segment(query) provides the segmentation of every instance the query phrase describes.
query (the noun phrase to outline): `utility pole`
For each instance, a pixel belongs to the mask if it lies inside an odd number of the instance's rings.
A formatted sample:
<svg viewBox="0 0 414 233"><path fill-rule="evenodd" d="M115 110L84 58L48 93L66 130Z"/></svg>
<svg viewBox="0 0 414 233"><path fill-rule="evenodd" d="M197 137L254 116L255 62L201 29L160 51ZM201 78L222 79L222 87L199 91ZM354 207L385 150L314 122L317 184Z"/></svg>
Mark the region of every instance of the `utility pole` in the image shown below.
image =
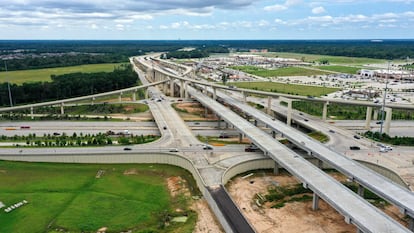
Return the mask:
<svg viewBox="0 0 414 233"><path fill-rule="evenodd" d="M13 103L11 90L10 86L10 82L9 80L7 81L8 85L8 90L10 105L10 107L13 107ZM5 71L7 76L7 64L5 60L4 62L5 66Z"/></svg>
<svg viewBox="0 0 414 233"><path fill-rule="evenodd" d="M388 79L390 71L390 61L388 61L388 70L386 75L385 86L384 94L383 98L382 107L381 116L380 133L379 137L382 138L382 134L384 121L385 113L385 104L386 100L387 90Z"/></svg>

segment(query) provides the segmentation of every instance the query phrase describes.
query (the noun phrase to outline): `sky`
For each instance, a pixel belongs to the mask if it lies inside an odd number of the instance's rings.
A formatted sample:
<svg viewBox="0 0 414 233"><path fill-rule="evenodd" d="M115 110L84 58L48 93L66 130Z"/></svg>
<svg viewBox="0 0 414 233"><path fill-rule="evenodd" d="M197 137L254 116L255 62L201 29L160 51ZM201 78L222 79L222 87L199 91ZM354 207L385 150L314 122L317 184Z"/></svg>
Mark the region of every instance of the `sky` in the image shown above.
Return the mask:
<svg viewBox="0 0 414 233"><path fill-rule="evenodd" d="M313 1L297 0L139 0L126 0L120 1L106 0L0 0L0 40L15 39L92 40L218 40L226 39L233 40L243 40L264 39L268 40L301 39L414 39L414 0L317 0Z"/></svg>

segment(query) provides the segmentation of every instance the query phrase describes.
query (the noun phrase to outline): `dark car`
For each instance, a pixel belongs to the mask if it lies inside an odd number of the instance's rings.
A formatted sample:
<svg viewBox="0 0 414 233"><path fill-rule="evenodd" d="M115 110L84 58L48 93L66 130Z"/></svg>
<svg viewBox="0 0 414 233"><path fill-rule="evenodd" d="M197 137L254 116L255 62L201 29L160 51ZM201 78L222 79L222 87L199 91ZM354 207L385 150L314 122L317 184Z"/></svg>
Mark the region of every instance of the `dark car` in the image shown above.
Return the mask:
<svg viewBox="0 0 414 233"><path fill-rule="evenodd" d="M352 136L356 139L360 139L360 136L356 135Z"/></svg>
<svg viewBox="0 0 414 233"><path fill-rule="evenodd" d="M360 150L360 147L356 146L350 146L350 150Z"/></svg>
<svg viewBox="0 0 414 233"><path fill-rule="evenodd" d="M260 151L260 147L259 149L256 145L250 145L245 148L245 152L256 152Z"/></svg>
<svg viewBox="0 0 414 233"><path fill-rule="evenodd" d="M213 150L213 147L212 147L208 145L203 145L203 150Z"/></svg>
<svg viewBox="0 0 414 233"><path fill-rule="evenodd" d="M133 150L131 148L127 147L126 147L122 150L128 151Z"/></svg>

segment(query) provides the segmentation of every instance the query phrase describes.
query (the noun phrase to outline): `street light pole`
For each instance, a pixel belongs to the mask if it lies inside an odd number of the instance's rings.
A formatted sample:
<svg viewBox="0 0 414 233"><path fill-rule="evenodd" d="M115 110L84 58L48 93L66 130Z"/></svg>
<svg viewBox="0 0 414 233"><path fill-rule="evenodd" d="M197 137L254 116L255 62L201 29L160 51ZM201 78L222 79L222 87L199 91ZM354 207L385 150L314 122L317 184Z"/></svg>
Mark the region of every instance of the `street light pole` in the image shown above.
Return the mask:
<svg viewBox="0 0 414 233"><path fill-rule="evenodd" d="M381 138L382 136L383 127L385 114L385 104L386 100L387 90L388 79L390 71L390 61L388 61L388 70L386 76L385 84L385 88L383 98L382 107L381 116L380 133L379 137Z"/></svg>

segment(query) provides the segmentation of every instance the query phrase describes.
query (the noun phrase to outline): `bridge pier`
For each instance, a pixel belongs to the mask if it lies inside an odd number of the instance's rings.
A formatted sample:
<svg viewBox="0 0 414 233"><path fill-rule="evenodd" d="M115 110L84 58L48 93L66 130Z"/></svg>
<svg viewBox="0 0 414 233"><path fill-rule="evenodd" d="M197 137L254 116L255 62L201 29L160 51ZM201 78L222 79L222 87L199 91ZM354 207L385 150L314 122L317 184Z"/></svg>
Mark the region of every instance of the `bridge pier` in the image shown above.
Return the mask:
<svg viewBox="0 0 414 233"><path fill-rule="evenodd" d="M276 132L272 130L271 134L272 132L272 137L275 138L276 138Z"/></svg>
<svg viewBox="0 0 414 233"><path fill-rule="evenodd" d="M322 169L323 168L323 164L324 164L322 160L318 160L318 168Z"/></svg>
<svg viewBox="0 0 414 233"><path fill-rule="evenodd" d="M378 109L374 109L373 120L376 121L378 120L378 114L379 110Z"/></svg>
<svg viewBox="0 0 414 233"><path fill-rule="evenodd" d="M329 102L330 101L328 101L324 103L323 107L322 120L325 121L327 120L327 113Z"/></svg>
<svg viewBox="0 0 414 233"><path fill-rule="evenodd" d="M273 172L275 175L279 175L280 173L280 168L281 168L277 162L275 160L274 162L274 167Z"/></svg>
<svg viewBox="0 0 414 233"><path fill-rule="evenodd" d="M149 93L147 92L149 92L148 88L145 89L145 93L144 96L145 94L144 98L147 99L148 99L149 95Z"/></svg>
<svg viewBox="0 0 414 233"><path fill-rule="evenodd" d="M95 97L92 97L91 105L94 105Z"/></svg>
<svg viewBox="0 0 414 233"><path fill-rule="evenodd" d="M118 99L118 103L119 101L121 104L122 100L122 93L123 95L122 91L119 95Z"/></svg>
<svg viewBox="0 0 414 233"><path fill-rule="evenodd" d="M392 119L392 108L386 107L384 109L386 114L385 123L384 132L389 135L391 121Z"/></svg>
<svg viewBox="0 0 414 233"><path fill-rule="evenodd" d="M243 139L243 133L240 133L239 136L239 143L241 143Z"/></svg>
<svg viewBox="0 0 414 233"><path fill-rule="evenodd" d="M170 97L174 97L175 95L174 91L175 93L174 86L174 79L170 77L170 82L169 80L170 86Z"/></svg>
<svg viewBox="0 0 414 233"><path fill-rule="evenodd" d="M64 115L64 105L63 101L60 105L60 109L61 115Z"/></svg>
<svg viewBox="0 0 414 233"><path fill-rule="evenodd" d="M136 102L136 98L137 90L136 88L132 93L132 101L135 102Z"/></svg>
<svg viewBox="0 0 414 233"><path fill-rule="evenodd" d="M31 119L34 119L34 114L33 107L30 107L30 115Z"/></svg>
<svg viewBox="0 0 414 233"><path fill-rule="evenodd" d="M247 95L243 90L241 93L243 97L243 103L247 103Z"/></svg>
<svg viewBox="0 0 414 233"><path fill-rule="evenodd" d="M220 116L216 114L217 120L217 128L220 129L221 129L221 120Z"/></svg>
<svg viewBox="0 0 414 233"><path fill-rule="evenodd" d="M291 126L292 118L292 100L288 100L288 104L287 119L287 125L290 126Z"/></svg>
<svg viewBox="0 0 414 233"><path fill-rule="evenodd" d="M180 98L184 98L184 81L182 80L180 80Z"/></svg>
<svg viewBox="0 0 414 233"><path fill-rule="evenodd" d="M370 126L372 115L372 107L367 107L366 114L366 121L365 128L366 130L370 130Z"/></svg>
<svg viewBox="0 0 414 233"><path fill-rule="evenodd" d="M214 87L212 87L213 91L213 99L216 100L217 99L216 88Z"/></svg>
<svg viewBox="0 0 414 233"><path fill-rule="evenodd" d="M319 205L319 197L314 191L313 195L312 206L312 210L316 211L317 209L318 211Z"/></svg>
<svg viewBox="0 0 414 233"><path fill-rule="evenodd" d="M408 229L413 232L414 232L414 218L410 216L406 216L408 217Z"/></svg>
<svg viewBox="0 0 414 233"><path fill-rule="evenodd" d="M268 96L267 107L267 114L270 115L272 111L271 107L272 101L272 100L271 96Z"/></svg>
<svg viewBox="0 0 414 233"><path fill-rule="evenodd" d="M254 126L256 126L257 128L258 122L255 118L254 122Z"/></svg>
<svg viewBox="0 0 414 233"><path fill-rule="evenodd" d="M361 184L358 184L358 188L357 193L359 196L364 197L364 193L365 189Z"/></svg>
<svg viewBox="0 0 414 233"><path fill-rule="evenodd" d="M188 81L185 81L184 86L184 98L187 99L189 98L188 87L189 83L188 85Z"/></svg>

